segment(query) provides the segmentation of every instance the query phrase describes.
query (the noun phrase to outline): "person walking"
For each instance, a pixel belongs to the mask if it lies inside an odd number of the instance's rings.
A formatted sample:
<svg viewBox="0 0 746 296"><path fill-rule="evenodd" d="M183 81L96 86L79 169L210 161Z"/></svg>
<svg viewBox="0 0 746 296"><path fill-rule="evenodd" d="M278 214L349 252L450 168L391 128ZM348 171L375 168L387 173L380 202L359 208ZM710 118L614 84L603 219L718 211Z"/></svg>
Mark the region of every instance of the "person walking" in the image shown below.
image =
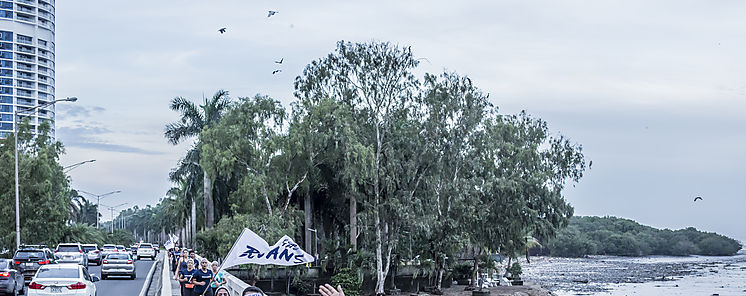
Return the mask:
<svg viewBox="0 0 746 296"><path fill-rule="evenodd" d="M174 277L177 281L179 278L179 273L182 269L186 269L186 264L188 260L188 254L185 250L181 250L180 256L177 260L175 265L176 269L175 274L174 272Z"/></svg>
<svg viewBox="0 0 746 296"><path fill-rule="evenodd" d="M194 296L194 284L192 283L192 279L196 271L194 267L193 261L189 260L186 260L186 268L180 269L179 274L179 280L181 288L181 296Z"/></svg>
<svg viewBox="0 0 746 296"><path fill-rule="evenodd" d="M208 260L202 257L200 264L200 268L194 272L191 282L194 284L194 295L207 296L213 296L213 291L210 283L213 278L213 272L209 266L210 264Z"/></svg>
<svg viewBox="0 0 746 296"><path fill-rule="evenodd" d="M211 289L212 287L213 291L217 291L217 288L223 286L226 282L223 272L218 270L219 269L219 265L217 261L213 261L212 264L212 269L214 276L211 285Z"/></svg>

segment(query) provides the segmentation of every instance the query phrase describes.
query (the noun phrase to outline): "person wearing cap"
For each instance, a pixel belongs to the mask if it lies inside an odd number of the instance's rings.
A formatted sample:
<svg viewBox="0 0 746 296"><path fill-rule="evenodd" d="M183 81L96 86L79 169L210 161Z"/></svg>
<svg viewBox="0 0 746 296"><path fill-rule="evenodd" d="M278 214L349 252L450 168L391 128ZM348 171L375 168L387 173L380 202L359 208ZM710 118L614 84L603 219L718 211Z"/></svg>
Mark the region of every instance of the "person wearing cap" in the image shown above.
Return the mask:
<svg viewBox="0 0 746 296"><path fill-rule="evenodd" d="M213 293L210 283L213 277L213 272L209 267L208 269L209 261L203 257L199 269L195 271L191 281L194 285L194 295L198 295L213 296L212 291Z"/></svg>
<svg viewBox="0 0 746 296"><path fill-rule="evenodd" d="M225 287L218 287L215 291L215 292L214 296L230 296L230 294L227 288Z"/></svg>

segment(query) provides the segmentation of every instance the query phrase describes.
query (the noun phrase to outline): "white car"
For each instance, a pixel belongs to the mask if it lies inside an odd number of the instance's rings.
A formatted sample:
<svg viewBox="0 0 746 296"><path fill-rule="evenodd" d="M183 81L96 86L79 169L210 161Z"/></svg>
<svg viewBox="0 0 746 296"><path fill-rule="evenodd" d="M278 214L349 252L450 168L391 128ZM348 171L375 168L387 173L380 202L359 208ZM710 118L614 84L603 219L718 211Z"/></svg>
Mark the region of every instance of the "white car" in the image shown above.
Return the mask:
<svg viewBox="0 0 746 296"><path fill-rule="evenodd" d="M88 273L87 267L76 264L52 264L42 266L37 272L28 287L27 296L33 296L56 295L73 295L96 296L96 290L95 282L99 281L98 277Z"/></svg>
<svg viewBox="0 0 746 296"><path fill-rule="evenodd" d="M84 266L88 266L88 258L81 244L75 243L60 243L55 250L55 255L58 263L76 263Z"/></svg>
<svg viewBox="0 0 746 296"><path fill-rule="evenodd" d="M155 260L155 255L156 257L155 251L153 248L152 244L148 243L142 243L138 245L137 252L136 251L137 260L139 260L143 257L147 257L151 259L151 260Z"/></svg>

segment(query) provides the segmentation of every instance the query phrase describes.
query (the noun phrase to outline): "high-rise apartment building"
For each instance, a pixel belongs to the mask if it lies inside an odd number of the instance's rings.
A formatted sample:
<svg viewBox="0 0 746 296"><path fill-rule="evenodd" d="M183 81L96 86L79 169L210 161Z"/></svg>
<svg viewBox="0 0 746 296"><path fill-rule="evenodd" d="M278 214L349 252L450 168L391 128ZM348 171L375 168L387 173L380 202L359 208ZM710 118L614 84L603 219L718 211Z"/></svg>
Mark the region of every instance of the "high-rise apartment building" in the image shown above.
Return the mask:
<svg viewBox="0 0 746 296"><path fill-rule="evenodd" d="M55 60L54 27L55 0L18 0L12 1L0 0L0 137L4 138L14 129L13 122L13 111L53 101L55 96L54 79ZM42 122L54 120L54 104L34 113L18 116L22 120L29 118L35 131Z"/></svg>

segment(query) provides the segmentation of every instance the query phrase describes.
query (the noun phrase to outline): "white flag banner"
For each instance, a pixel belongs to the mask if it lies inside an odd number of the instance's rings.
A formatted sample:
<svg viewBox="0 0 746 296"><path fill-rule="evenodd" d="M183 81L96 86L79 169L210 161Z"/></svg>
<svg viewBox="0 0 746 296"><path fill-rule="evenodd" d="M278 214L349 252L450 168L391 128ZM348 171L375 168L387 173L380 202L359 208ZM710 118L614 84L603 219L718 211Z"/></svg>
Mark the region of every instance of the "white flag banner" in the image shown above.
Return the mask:
<svg viewBox="0 0 746 296"><path fill-rule="evenodd" d="M314 257L304 251L288 236L284 236L275 244L270 247L266 241L249 229L245 228L235 243L226 257L221 269L229 268L237 265L244 264L273 265L290 266L306 264L314 261Z"/></svg>
<svg viewBox="0 0 746 296"><path fill-rule="evenodd" d="M174 244L170 238L164 245L164 246L167 250L172 249L174 248Z"/></svg>

